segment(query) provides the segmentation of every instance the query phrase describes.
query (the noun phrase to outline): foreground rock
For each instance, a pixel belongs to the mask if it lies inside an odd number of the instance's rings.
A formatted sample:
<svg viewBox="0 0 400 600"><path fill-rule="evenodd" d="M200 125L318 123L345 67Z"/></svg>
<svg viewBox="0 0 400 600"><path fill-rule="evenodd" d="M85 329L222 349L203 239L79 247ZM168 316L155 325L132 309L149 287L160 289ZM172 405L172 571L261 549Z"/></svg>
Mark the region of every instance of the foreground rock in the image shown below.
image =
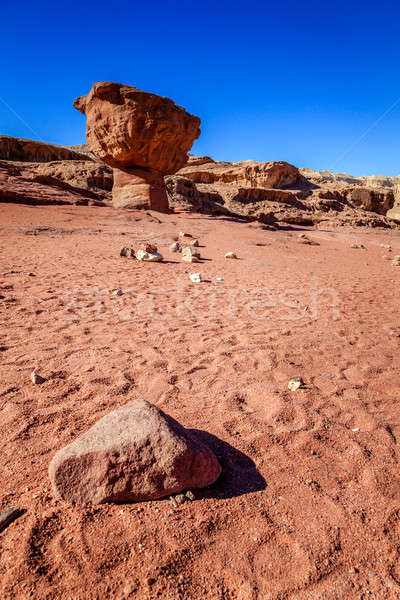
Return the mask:
<svg viewBox="0 0 400 600"><path fill-rule="evenodd" d="M168 200L163 176L174 173L187 163L187 154L196 138L200 135L200 119L188 113L169 99L152 94L127 85L110 82L100 82L94 84L89 94L76 99L73 106L87 116L87 143L90 151L114 169L113 205L117 207L142 208L164 211L168 209Z"/></svg>
<svg viewBox="0 0 400 600"><path fill-rule="evenodd" d="M137 401L111 412L95 424L91 429L55 455L49 467L49 473L55 495L69 502L80 503L128 502L156 499L188 489L202 488L213 484L221 473L221 467L213 452L193 434L153 405L145 401Z"/></svg>

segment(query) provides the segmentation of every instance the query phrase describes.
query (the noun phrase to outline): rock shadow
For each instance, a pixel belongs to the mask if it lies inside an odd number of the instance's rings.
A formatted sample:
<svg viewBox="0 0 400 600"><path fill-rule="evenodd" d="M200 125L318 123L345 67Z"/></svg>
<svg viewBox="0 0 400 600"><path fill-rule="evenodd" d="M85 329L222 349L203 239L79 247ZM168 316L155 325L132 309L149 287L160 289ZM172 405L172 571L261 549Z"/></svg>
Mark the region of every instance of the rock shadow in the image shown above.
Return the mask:
<svg viewBox="0 0 400 600"><path fill-rule="evenodd" d="M222 473L216 482L208 488L195 491L197 498L231 498L254 492L264 490L267 486L266 481L257 469L255 464L252 459L226 442L207 432L195 429L189 430L213 451L222 466Z"/></svg>

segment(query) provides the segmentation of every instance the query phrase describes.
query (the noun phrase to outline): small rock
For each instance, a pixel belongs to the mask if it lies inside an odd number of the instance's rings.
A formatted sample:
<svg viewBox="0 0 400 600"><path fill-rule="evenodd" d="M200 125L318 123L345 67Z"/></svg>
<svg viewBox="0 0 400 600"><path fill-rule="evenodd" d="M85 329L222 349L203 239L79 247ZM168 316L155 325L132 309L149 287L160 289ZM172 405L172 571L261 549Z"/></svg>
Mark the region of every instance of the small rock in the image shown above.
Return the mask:
<svg viewBox="0 0 400 600"><path fill-rule="evenodd" d="M195 500L195 496L193 492L190 490L188 490L185 495L186 495L186 497L189 501L193 501Z"/></svg>
<svg viewBox="0 0 400 600"><path fill-rule="evenodd" d="M154 254L158 253L158 249L157 246L154 245L147 241L140 243L138 247L138 250L142 250L142 251L150 254Z"/></svg>
<svg viewBox="0 0 400 600"><path fill-rule="evenodd" d="M295 391L302 387L304 387L304 382L302 378L301 377L297 377L291 379L288 384L288 389L291 391Z"/></svg>
<svg viewBox="0 0 400 600"><path fill-rule="evenodd" d="M201 283L201 274L199 273L194 273L189 275L190 280L195 283Z"/></svg>
<svg viewBox="0 0 400 600"><path fill-rule="evenodd" d="M120 251L120 256L123 257L131 258L135 258L135 252L133 248L131 248L123 246Z"/></svg>
<svg viewBox="0 0 400 600"><path fill-rule="evenodd" d="M236 253L232 252L228 252L225 254L225 258L228 259L237 259L237 257Z"/></svg>
<svg viewBox="0 0 400 600"><path fill-rule="evenodd" d="M180 233L179 231L179 236L180 238L185 237L187 237L192 238L193 236L191 234L187 233L181 231Z"/></svg>
<svg viewBox="0 0 400 600"><path fill-rule="evenodd" d="M182 257L182 261L185 262L192 263L196 262L200 262L200 259L196 256L190 255L186 255Z"/></svg>
<svg viewBox="0 0 400 600"><path fill-rule="evenodd" d="M357 427L353 428L352 427L352 432L358 432L359 430L359 428Z"/></svg>
<svg viewBox="0 0 400 600"><path fill-rule="evenodd" d="M353 243L351 247L355 249L365 249L365 246L363 244L359 244Z"/></svg>
<svg viewBox="0 0 400 600"><path fill-rule="evenodd" d="M395 256L392 262L392 265L395 266L400 266L400 256Z"/></svg>
<svg viewBox="0 0 400 600"><path fill-rule="evenodd" d="M386 249L390 252L392 251L392 247L390 245L386 244L382 244L384 243L380 244L381 247Z"/></svg>
<svg viewBox="0 0 400 600"><path fill-rule="evenodd" d="M182 250L182 256L186 256L190 255L191 256L195 256L198 258L200 258L200 252L197 248L189 246L190 247L184 247Z"/></svg>
<svg viewBox="0 0 400 600"><path fill-rule="evenodd" d="M305 233L301 233L297 235L299 236L297 237L301 238L305 238L307 237Z"/></svg>
<svg viewBox="0 0 400 600"><path fill-rule="evenodd" d="M199 240L194 238L195 239L190 240L187 242L190 246L197 247L199 246Z"/></svg>
<svg viewBox="0 0 400 600"><path fill-rule="evenodd" d="M178 505L179 505L183 504L186 500L186 496L183 494L179 494L175 496L175 500L177 504Z"/></svg>
<svg viewBox="0 0 400 600"><path fill-rule="evenodd" d="M216 280L217 282L221 282L225 280L224 279L223 277L217 277Z"/></svg>
<svg viewBox="0 0 400 600"><path fill-rule="evenodd" d="M123 295L123 291L121 289L117 289L112 292L112 296L121 296Z"/></svg>
<svg viewBox="0 0 400 600"><path fill-rule="evenodd" d="M173 252L180 252L182 251L182 247L180 243L176 241L171 244L170 249Z"/></svg>
<svg viewBox="0 0 400 600"><path fill-rule="evenodd" d="M0 532L7 528L10 524L20 516L24 513L20 509L14 508L9 508L4 511L4 512L0 514Z"/></svg>
<svg viewBox="0 0 400 600"><path fill-rule="evenodd" d="M36 277L36 274L33 272L28 272L28 276L32 277Z"/></svg>
<svg viewBox="0 0 400 600"><path fill-rule="evenodd" d="M46 381L45 378L44 378L34 371L31 374L31 379L32 383L37 384L41 384L45 382Z"/></svg>
<svg viewBox="0 0 400 600"><path fill-rule="evenodd" d="M174 497L171 496L170 499L171 505L172 503L173 508L177 508L178 506L178 505Z"/></svg>
<svg viewBox="0 0 400 600"><path fill-rule="evenodd" d="M391 258L391 257L387 255L383 255L382 258L385 260L390 260Z"/></svg>
<svg viewBox="0 0 400 600"><path fill-rule="evenodd" d="M149 253L143 250L138 250L136 253L136 257L139 261L154 262L160 262L163 260L163 256L159 253Z"/></svg>
<svg viewBox="0 0 400 600"><path fill-rule="evenodd" d="M392 330L390 330L390 334L391 336L400 337L400 331Z"/></svg>

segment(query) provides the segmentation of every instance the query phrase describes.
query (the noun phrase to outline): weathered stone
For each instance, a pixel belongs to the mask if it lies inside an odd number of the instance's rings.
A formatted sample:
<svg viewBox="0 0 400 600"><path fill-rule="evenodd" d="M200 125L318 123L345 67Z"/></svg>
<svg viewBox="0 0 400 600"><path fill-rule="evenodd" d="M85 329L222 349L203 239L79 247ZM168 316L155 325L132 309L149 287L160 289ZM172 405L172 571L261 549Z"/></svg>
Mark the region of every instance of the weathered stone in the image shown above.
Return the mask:
<svg viewBox="0 0 400 600"><path fill-rule="evenodd" d="M182 250L182 257L187 256L196 256L194 257L200 258L200 252L197 248L192 246L187 246L189 247L184 247Z"/></svg>
<svg viewBox="0 0 400 600"><path fill-rule="evenodd" d="M297 377L291 379L288 384L288 389L291 391L295 391L302 387L304 387L304 382L302 378L301 377Z"/></svg>
<svg viewBox="0 0 400 600"><path fill-rule="evenodd" d="M237 259L237 257L236 253L232 252L228 252L225 254L225 258L228 259Z"/></svg>
<svg viewBox="0 0 400 600"><path fill-rule="evenodd" d="M130 86L112 82L99 82L94 84L89 94L76 99L73 106L87 116L87 142L89 150L114 169L113 204L118 207L143 208L164 211L168 209L168 203L163 176L174 173L186 164L188 158L187 154L196 138L200 135L199 118L189 114L170 99L146 92Z"/></svg>
<svg viewBox="0 0 400 600"><path fill-rule="evenodd" d="M146 241L139 244L137 249L152 254L154 254L158 252L158 250L157 246L147 241Z"/></svg>
<svg viewBox="0 0 400 600"><path fill-rule="evenodd" d="M136 253L136 257L139 261L154 262L160 262L163 260L163 256L159 253L152 253L146 252L143 250L138 250Z"/></svg>
<svg viewBox="0 0 400 600"><path fill-rule="evenodd" d="M45 378L44 378L34 371L31 374L31 379L32 383L37 384L41 384L45 382Z"/></svg>
<svg viewBox="0 0 400 600"><path fill-rule="evenodd" d="M170 249L173 252L180 252L182 251L182 247L180 243L176 241L171 244Z"/></svg>
<svg viewBox="0 0 400 600"><path fill-rule="evenodd" d="M131 248L123 246L120 251L120 256L122 257L135 258L135 252L133 248Z"/></svg>
<svg viewBox="0 0 400 600"><path fill-rule="evenodd" d="M49 467L49 473L55 496L77 504L150 500L178 493L185 489L200 488L211 485L220 475L221 468L213 452L199 440L194 433L186 429L176 421L148 402L143 400L133 402L106 415L85 433L55 455Z"/></svg>
<svg viewBox="0 0 400 600"><path fill-rule="evenodd" d="M201 283L202 279L201 278L201 274L199 273L194 273L189 275L190 280L195 283Z"/></svg>

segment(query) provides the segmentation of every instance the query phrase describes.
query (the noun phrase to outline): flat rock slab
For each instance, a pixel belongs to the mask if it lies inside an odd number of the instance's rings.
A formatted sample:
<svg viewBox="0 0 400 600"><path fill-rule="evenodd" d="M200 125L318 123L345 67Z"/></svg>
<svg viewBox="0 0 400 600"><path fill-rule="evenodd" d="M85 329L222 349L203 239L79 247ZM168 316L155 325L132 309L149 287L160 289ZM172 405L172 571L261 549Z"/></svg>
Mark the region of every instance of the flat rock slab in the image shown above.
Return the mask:
<svg viewBox="0 0 400 600"><path fill-rule="evenodd" d="M207 487L216 481L221 472L221 466L212 451L193 434L149 402L141 400L129 404L110 413L101 419L84 434L56 453L49 467L49 474L55 496L70 502L83 504L90 503L122 502L152 500L177 493L183 490Z"/></svg>

